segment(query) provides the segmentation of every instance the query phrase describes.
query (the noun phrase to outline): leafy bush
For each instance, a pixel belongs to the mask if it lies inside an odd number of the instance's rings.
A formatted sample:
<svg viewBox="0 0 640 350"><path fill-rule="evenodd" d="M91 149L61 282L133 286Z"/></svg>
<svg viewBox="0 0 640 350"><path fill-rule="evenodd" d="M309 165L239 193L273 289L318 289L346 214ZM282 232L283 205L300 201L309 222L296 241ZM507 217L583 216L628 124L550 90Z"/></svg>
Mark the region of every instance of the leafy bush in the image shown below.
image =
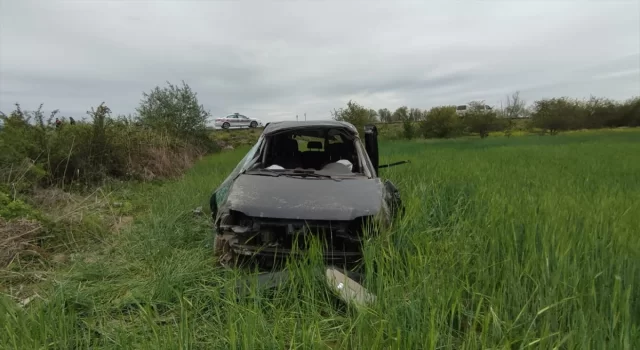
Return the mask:
<svg viewBox="0 0 640 350"><path fill-rule="evenodd" d="M0 192L0 217L8 220L18 218L38 219L42 216L37 211L27 204L22 201L18 199L13 200L6 193Z"/></svg>
<svg viewBox="0 0 640 350"><path fill-rule="evenodd" d="M636 98L630 99L624 102L619 102L609 99L604 98L592 97L588 100L582 101L563 97L536 101L534 105L532 117L532 126L539 128L551 134L555 134L560 131L568 130L587 129L594 129L608 127L620 127L627 126L631 127L640 126L640 98Z"/></svg>
<svg viewBox="0 0 640 350"><path fill-rule="evenodd" d="M606 99L600 99L592 97L587 104L589 116L589 126L594 128L603 127L621 127L625 126L634 127L640 126L640 97L629 99L623 102L618 102Z"/></svg>
<svg viewBox="0 0 640 350"><path fill-rule="evenodd" d="M618 118L612 121L610 126L615 127L623 126L638 127L640 126L640 97L636 97L623 102L619 107L619 111Z"/></svg>
<svg viewBox="0 0 640 350"><path fill-rule="evenodd" d="M143 99L140 105L137 109L141 121L152 128L164 132L183 137L195 132L204 132L206 129L206 123L210 113L204 109L204 107L198 103L197 95L183 80L181 88L168 82L168 87L163 88L157 87L149 93L143 93Z"/></svg>
<svg viewBox="0 0 640 350"><path fill-rule="evenodd" d="M403 123L403 137L406 139L413 139L415 132L414 123L410 120L405 120Z"/></svg>
<svg viewBox="0 0 640 350"><path fill-rule="evenodd" d="M431 108L425 115L425 119L420 124L420 129L423 136L428 137L443 138L455 136L460 132L461 122L460 124L460 119L456 114L456 110L455 106L442 106Z"/></svg>
<svg viewBox="0 0 640 350"><path fill-rule="evenodd" d="M7 116L1 116L5 126L2 130L2 138L0 138L0 160L2 164L12 164L21 161L25 154L32 159L37 159L43 155L42 150L46 147L47 129L51 124L51 120L58 111L52 113L47 124L44 120L42 110L42 105L33 113L22 111L20 105L16 103L16 109Z"/></svg>
<svg viewBox="0 0 640 350"><path fill-rule="evenodd" d="M506 117L502 117L502 118L498 117L496 122L497 128L498 130L502 130L503 131L505 136L510 137L515 129L516 129L516 124L514 120L510 118Z"/></svg>
<svg viewBox="0 0 640 350"><path fill-rule="evenodd" d="M0 169L0 178L4 184L11 184L12 190L23 191L37 182L44 185L73 182L87 183L100 181L108 177L146 179L178 175L198 157L205 153L217 150L217 145L208 137L206 130L193 132L181 138L174 134L141 125L132 118L119 117L112 118L108 107L103 104L88 112L91 122L80 122L73 124L64 124L58 128L54 127L50 120L45 123L39 110L32 114L24 112L18 107L8 117L4 117L4 127L0 132L0 159L3 165ZM35 114L36 123L31 122Z"/></svg>

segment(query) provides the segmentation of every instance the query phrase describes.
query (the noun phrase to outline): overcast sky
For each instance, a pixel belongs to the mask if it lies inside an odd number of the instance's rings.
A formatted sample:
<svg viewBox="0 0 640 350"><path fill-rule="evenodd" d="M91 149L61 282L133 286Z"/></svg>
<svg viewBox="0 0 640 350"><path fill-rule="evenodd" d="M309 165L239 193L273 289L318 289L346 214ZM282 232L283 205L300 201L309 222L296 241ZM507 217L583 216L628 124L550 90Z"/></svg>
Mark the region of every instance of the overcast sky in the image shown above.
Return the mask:
<svg viewBox="0 0 640 350"><path fill-rule="evenodd" d="M133 113L143 93L170 80L173 84L185 80L198 94L199 101L216 116L237 112L268 121L291 119L306 112L309 119L330 118L329 110L344 106L350 98L370 108L429 107L445 104L458 104L480 99L498 107L504 95L519 89L528 102L542 97L565 96L585 98L592 94L619 99L640 95L640 7L638 1L589 0L577 1L374 1L205 1L112 1L0 0L0 111L9 112L17 101L26 109L34 109L42 102L45 110L59 109L64 116L84 116L87 109L105 101L115 114Z"/></svg>

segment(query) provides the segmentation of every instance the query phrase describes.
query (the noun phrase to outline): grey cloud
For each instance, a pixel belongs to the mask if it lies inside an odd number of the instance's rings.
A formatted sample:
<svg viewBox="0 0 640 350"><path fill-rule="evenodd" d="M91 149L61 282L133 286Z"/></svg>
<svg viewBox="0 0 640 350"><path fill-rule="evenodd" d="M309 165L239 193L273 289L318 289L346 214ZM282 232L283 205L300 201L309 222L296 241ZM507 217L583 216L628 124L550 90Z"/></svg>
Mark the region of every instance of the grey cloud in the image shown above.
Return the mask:
<svg viewBox="0 0 640 350"><path fill-rule="evenodd" d="M267 120L291 119L306 112L310 119L328 118L330 109L342 107L350 98L372 108L408 106L426 108L440 104L456 104L479 98L494 103L518 88L527 100L558 95L588 97L591 93L621 99L640 94L640 9L637 2L543 2L537 1L485 2L467 1L432 3L379 1L367 2L355 1L338 2L328 1L287 2L273 1L212 2L36 1L21 0L0 2L0 110L9 111L15 101L33 109L42 101L46 107L72 115L83 115L88 108L105 100L115 113L133 113L143 93L157 85L184 80L197 92L201 101L215 116L238 111Z"/></svg>

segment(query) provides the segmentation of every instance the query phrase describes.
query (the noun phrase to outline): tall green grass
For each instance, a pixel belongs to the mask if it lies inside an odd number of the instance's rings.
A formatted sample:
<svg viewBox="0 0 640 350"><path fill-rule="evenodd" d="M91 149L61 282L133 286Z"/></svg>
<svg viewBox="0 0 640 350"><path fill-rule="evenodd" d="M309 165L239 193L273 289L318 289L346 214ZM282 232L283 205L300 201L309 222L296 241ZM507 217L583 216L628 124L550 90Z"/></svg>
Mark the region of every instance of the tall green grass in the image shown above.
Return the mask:
<svg viewBox="0 0 640 350"><path fill-rule="evenodd" d="M401 189L407 209L407 218L367 246L366 261L377 268L367 276L366 286L377 295L377 301L367 309L356 310L339 304L313 273L320 264L315 257L290 263L291 279L269 295L254 289L248 297L238 299L231 287L241 272L226 272L213 267L211 226L206 216L194 216L192 209L207 204L209 195L243 155L245 149L213 156L196 165L182 181L169 184L155 191L149 214L139 219L130 231L106 241L101 254L60 273L43 296L22 309L5 297L0 308L0 345L4 348L194 348L253 349L268 348L461 349L496 348L635 349L640 343L640 164L640 133L634 132L521 137L480 140L453 140L383 143L383 162L410 159L413 163L383 170Z"/></svg>

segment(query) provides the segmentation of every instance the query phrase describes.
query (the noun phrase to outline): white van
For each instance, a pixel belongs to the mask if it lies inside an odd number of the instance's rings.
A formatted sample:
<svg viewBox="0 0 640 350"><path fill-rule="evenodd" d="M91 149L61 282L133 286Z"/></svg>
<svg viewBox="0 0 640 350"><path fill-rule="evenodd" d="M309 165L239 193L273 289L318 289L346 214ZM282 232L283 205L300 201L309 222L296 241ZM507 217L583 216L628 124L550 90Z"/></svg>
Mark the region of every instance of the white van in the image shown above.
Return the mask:
<svg viewBox="0 0 640 350"><path fill-rule="evenodd" d="M471 105L469 104L466 104L462 105L458 105L456 108L456 114L460 116L463 116L470 108L471 110ZM487 111L492 110L492 107L487 105L482 105L480 108L480 110Z"/></svg>

